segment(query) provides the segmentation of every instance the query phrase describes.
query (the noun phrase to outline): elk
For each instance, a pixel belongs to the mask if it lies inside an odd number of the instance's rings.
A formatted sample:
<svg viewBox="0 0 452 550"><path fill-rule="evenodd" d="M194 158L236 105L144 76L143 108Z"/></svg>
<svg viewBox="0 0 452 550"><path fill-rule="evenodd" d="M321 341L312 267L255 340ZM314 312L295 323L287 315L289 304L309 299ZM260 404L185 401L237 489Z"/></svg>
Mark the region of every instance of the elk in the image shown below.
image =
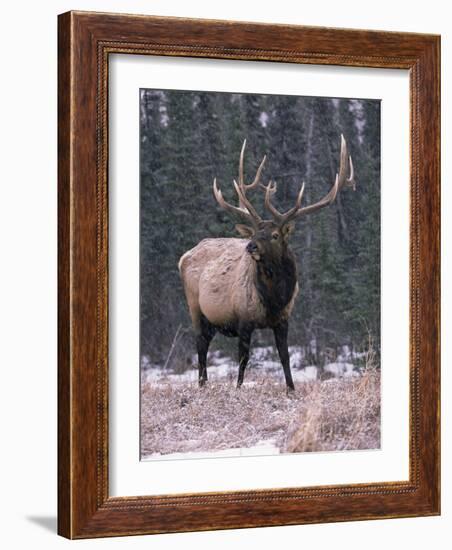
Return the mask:
<svg viewBox="0 0 452 550"><path fill-rule="evenodd" d="M297 267L295 257L289 246L289 237L294 229L295 221L303 216L317 211L333 203L339 191L346 186L355 188L353 163L345 140L341 134L340 166L333 185L328 193L316 203L302 207L302 199L305 186L303 182L293 207L283 214L272 203L272 197L276 191L276 182L271 180L265 186L260 180L266 157L261 162L252 183L246 184L244 180L244 164L245 140L240 153L238 182L234 180L234 188L239 200L239 206L234 206L225 200L215 178L213 184L213 193L217 202L231 217L240 222L235 227L242 238L206 238L180 258L179 269L195 334L198 359L198 382L201 387L207 382L207 366L206 362L209 345L216 332L232 337L238 337L239 365L237 388L242 385L250 351L251 336L255 329L269 328L273 330L276 345L283 369L288 392L295 389L291 373L287 339L288 335L288 323L298 292ZM265 192L265 208L271 214L272 220L262 220L246 194L257 187Z"/></svg>

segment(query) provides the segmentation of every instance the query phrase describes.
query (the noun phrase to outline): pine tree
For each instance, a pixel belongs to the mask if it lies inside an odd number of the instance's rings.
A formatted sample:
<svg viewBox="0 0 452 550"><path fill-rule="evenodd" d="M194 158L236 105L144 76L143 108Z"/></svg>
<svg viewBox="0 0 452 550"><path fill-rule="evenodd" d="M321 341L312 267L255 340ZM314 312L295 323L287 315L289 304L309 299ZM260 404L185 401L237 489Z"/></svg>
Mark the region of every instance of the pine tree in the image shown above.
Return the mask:
<svg viewBox="0 0 452 550"><path fill-rule="evenodd" d="M291 245L296 255L299 274L300 294L291 317L290 343L308 347L315 340L316 356L311 359L321 363L329 353L334 355L342 345L359 346L370 330L378 349L380 333L380 108L379 101L248 94L142 90L140 104L140 209L140 269L141 341L142 351L157 362L164 360L179 326L189 327L190 323L177 267L180 256L204 238L237 236L231 219L216 203L212 194L212 181L216 177L226 199L237 204L232 182L238 175L238 162L243 140L247 139L245 159L245 179L252 178L264 154L268 156L262 179L266 182L271 178L279 184L275 204L282 212L292 207L302 181L306 182L304 204L316 202L328 192L334 181L339 162L341 132L345 136L354 160L357 190L341 192L332 206L298 219ZM263 193L254 190L251 198L263 215ZM255 341L268 345L273 343L271 335L265 332L256 334Z"/></svg>

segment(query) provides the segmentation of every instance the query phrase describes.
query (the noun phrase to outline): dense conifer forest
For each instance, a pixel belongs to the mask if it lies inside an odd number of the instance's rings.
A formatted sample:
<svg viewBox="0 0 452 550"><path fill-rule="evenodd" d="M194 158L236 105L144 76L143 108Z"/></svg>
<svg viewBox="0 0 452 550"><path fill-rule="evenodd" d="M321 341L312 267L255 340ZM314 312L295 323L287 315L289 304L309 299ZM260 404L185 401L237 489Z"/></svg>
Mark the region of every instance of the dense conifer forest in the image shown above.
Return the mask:
<svg viewBox="0 0 452 550"><path fill-rule="evenodd" d="M189 315L177 267L180 256L204 238L237 236L233 220L217 205L212 192L212 183L215 176L226 199L236 205L232 182L237 179L240 150L246 137L245 180L253 178L262 157L268 155L262 177L265 184L270 178L278 182L278 191L273 201L281 211L293 206L302 180L306 182L303 203L307 205L322 198L332 186L339 166L340 134L345 135L355 168L356 190L344 189L331 206L298 220L296 229L291 238L291 246L297 258L300 293L290 320L289 343L305 348L307 364L321 364L336 357L345 345L350 349L365 349L371 335L374 350L378 353L380 340L380 101L374 100L176 91L143 89L140 93L140 273L141 353L153 363L162 365L169 360L187 364L195 352ZM252 344L272 345L274 340L270 331L255 331ZM236 341L215 337L211 349L235 349ZM253 191L252 201L264 215L263 193Z"/></svg>

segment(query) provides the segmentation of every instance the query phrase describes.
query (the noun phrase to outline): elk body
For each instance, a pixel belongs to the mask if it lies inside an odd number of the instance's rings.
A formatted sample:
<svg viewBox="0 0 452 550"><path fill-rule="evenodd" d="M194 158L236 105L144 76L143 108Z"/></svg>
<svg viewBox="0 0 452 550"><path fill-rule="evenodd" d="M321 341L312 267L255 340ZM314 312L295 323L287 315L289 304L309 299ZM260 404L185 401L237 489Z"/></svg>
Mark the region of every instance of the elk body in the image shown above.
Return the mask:
<svg viewBox="0 0 452 550"><path fill-rule="evenodd" d="M209 345L216 332L239 339L239 368L237 386L242 386L245 370L249 359L251 336L256 328L269 328L273 330L276 345L282 365L288 390L294 390L287 342L289 318L298 292L297 270L295 257L289 246L289 237L293 230L297 218L327 206L334 201L338 192L345 186L355 187L352 160L348 153L345 138L341 136L340 168L334 184L326 196L314 204L302 207L303 183L294 206L285 213L279 212L270 201L276 190L276 183L270 180L266 187L259 181L266 158L262 160L253 182L249 184L244 183L243 164L246 139L241 150L238 183L234 180L234 187L239 199L238 207L225 201L215 179L213 185L214 195L218 204L240 223L235 226L242 238L207 238L183 255L179 262L179 268L196 338L199 374L199 385L203 386L207 380L207 366L206 361ZM272 220L263 220L247 197L247 192L258 187L265 192L265 207L272 216ZM347 178L348 167L351 173Z"/></svg>

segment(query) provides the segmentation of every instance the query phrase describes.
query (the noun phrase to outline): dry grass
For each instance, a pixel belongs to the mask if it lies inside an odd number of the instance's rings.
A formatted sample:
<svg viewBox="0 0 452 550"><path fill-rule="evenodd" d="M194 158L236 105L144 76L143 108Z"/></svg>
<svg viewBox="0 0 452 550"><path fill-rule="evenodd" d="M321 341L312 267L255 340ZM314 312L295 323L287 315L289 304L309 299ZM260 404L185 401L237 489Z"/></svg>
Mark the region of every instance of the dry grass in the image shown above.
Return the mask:
<svg viewBox="0 0 452 550"><path fill-rule="evenodd" d="M235 389L235 381L229 380L213 381L200 390L195 383L178 384L161 382L142 384L141 446L142 455L196 452L209 452L237 448L249 448L263 441L270 441L282 452L293 452L371 449L380 448L380 375L377 369L368 367L360 377L320 380L298 384L294 395L287 396L284 385L269 377L262 379L262 374L248 372L246 382L240 390Z"/></svg>

